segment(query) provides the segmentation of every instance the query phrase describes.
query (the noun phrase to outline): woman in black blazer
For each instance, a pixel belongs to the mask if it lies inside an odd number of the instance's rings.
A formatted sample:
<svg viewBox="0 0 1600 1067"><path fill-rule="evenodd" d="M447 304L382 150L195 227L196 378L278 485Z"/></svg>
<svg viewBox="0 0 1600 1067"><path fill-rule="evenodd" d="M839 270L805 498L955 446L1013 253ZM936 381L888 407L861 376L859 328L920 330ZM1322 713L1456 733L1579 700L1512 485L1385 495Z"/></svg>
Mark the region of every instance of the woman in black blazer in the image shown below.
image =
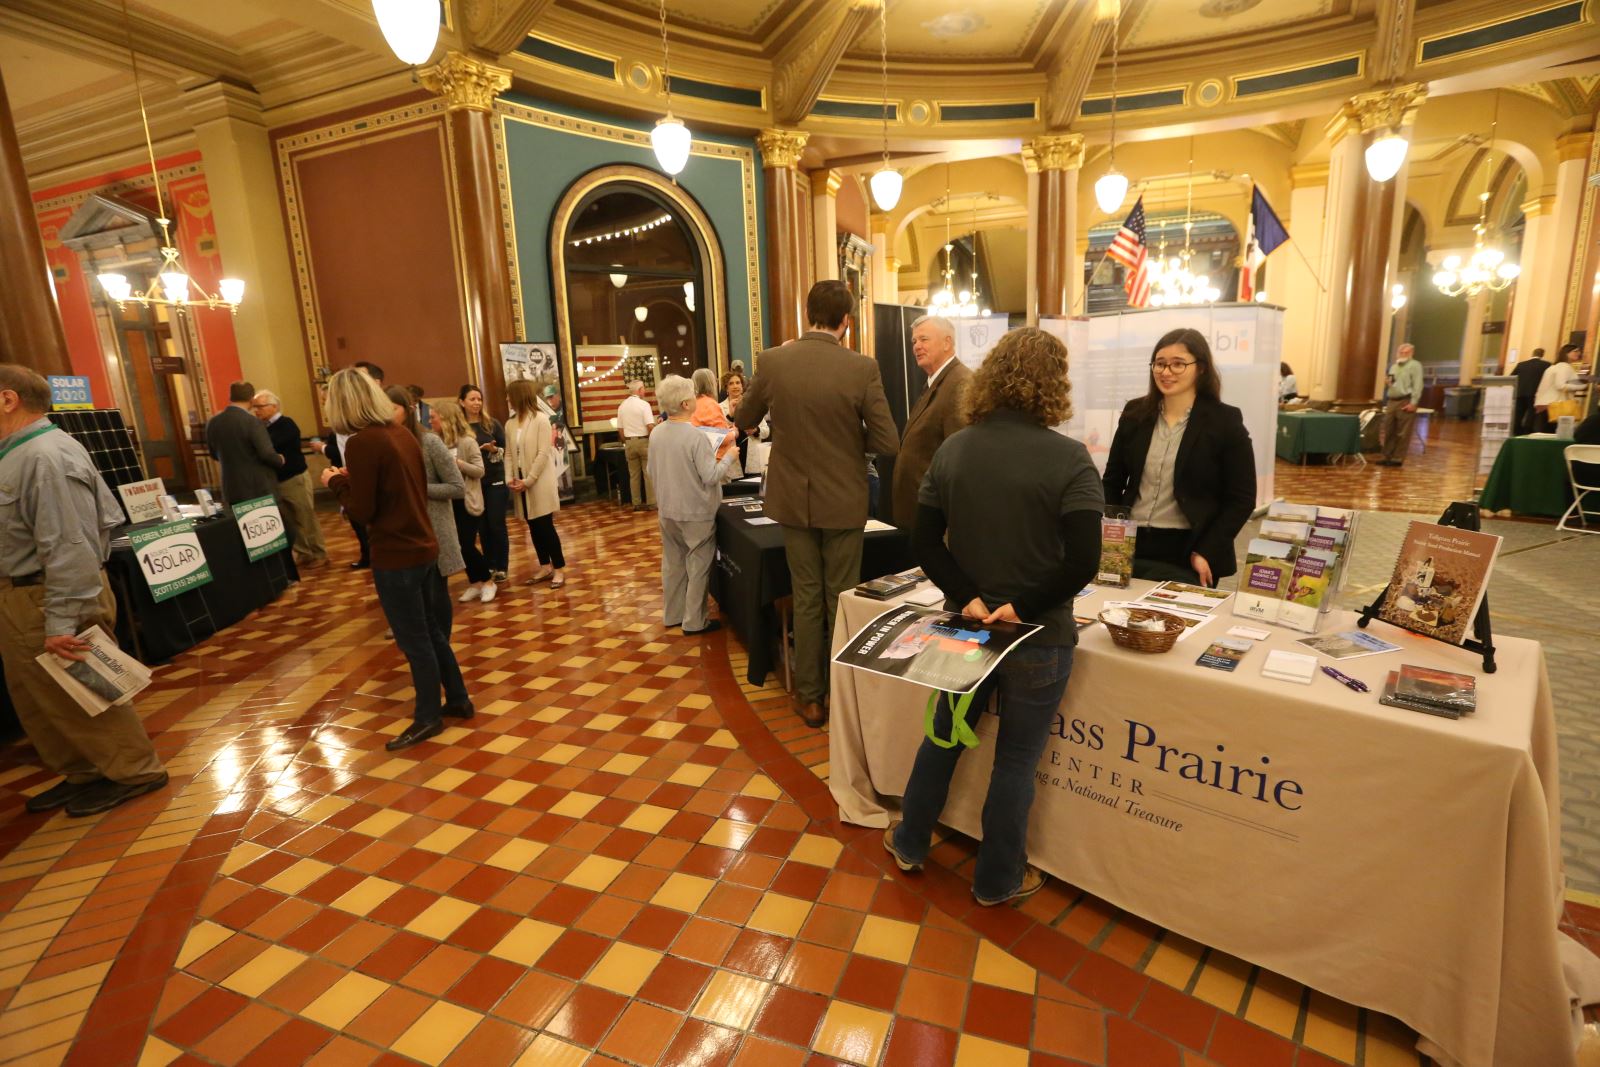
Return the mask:
<svg viewBox="0 0 1600 1067"><path fill-rule="evenodd" d="M1157 342L1152 355L1149 391L1125 407L1112 443L1103 476L1106 503L1127 506L1138 525L1133 575L1156 580L1182 580L1210 586L1238 570L1233 542L1255 508L1256 478L1251 441L1239 410L1220 401L1220 380L1206 338L1193 328L1171 330Z"/></svg>

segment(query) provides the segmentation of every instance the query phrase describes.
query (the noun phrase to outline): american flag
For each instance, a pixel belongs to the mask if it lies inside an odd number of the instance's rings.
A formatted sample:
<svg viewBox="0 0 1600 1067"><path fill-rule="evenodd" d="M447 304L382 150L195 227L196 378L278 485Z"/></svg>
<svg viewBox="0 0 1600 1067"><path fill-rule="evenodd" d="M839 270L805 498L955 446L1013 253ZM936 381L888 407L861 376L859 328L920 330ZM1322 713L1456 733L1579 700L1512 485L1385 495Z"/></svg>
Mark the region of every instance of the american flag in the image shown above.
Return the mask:
<svg viewBox="0 0 1600 1067"><path fill-rule="evenodd" d="M653 367L657 357L655 346L604 346L597 349L580 350L576 361L580 369L578 384L580 424L585 426L608 422L616 417L619 406L628 395L626 385L631 380L643 380L647 386L646 398L654 408L654 382L656 377Z"/></svg>
<svg viewBox="0 0 1600 1067"><path fill-rule="evenodd" d="M1129 306L1139 308L1147 306L1150 293L1150 287L1147 266L1146 219L1141 196L1112 241L1106 255L1126 267L1124 286Z"/></svg>

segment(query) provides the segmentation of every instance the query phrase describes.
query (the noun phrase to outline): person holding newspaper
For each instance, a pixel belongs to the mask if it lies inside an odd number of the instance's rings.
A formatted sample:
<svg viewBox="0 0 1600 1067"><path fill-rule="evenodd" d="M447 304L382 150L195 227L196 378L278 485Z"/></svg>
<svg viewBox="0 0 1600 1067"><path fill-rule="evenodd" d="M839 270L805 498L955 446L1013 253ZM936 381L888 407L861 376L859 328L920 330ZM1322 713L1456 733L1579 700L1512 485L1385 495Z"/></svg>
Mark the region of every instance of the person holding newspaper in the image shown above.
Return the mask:
<svg viewBox="0 0 1600 1067"><path fill-rule="evenodd" d="M983 830L973 882L974 899L986 906L1024 899L1044 886L1044 873L1026 863L1026 837L1037 766L1070 675L1077 633L1071 611L1075 594L1093 579L1099 563L1103 490L1085 445L1050 429L1070 417L1066 346L1050 334L1030 327L1006 333L971 378L963 399L967 424L937 448L919 491L913 549L926 574L946 595L946 609L986 623L1022 622L1041 626L1005 657L991 677L1001 705L993 770L982 816ZM884 845L904 872L921 870L963 746L944 747L923 739L904 796L903 821L885 831ZM939 737L951 735L953 716L943 700L934 725ZM971 705L981 711L987 693L982 686Z"/></svg>
<svg viewBox="0 0 1600 1067"><path fill-rule="evenodd" d="M26 367L0 362L0 606L0 658L21 722L42 763L64 780L26 800L27 811L42 812L64 807L69 816L92 816L165 786L169 778L131 702L113 705L91 717L36 660L46 651L65 661L82 661L87 644L77 636L93 625L113 634L116 604L104 571L111 531L124 522L121 508L80 443L46 419L52 399L47 380Z"/></svg>

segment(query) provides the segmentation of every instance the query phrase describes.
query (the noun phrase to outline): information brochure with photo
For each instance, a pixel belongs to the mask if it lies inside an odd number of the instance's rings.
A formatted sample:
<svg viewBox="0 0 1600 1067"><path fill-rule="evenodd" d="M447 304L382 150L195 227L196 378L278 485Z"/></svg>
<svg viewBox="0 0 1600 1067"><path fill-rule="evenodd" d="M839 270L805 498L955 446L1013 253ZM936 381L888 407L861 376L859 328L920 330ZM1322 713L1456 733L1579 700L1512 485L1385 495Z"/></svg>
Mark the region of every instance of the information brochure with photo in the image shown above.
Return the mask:
<svg viewBox="0 0 1600 1067"><path fill-rule="evenodd" d="M1233 596L1231 592L1175 581L1167 581L1159 584L1138 599L1147 602L1152 606L1175 607L1190 613L1209 615Z"/></svg>
<svg viewBox="0 0 1600 1067"><path fill-rule="evenodd" d="M955 613L903 605L881 614L864 627L832 658L834 663L911 682L938 690L960 694L973 691L1021 641L1040 629L1038 625L996 622L985 624Z"/></svg>
<svg viewBox="0 0 1600 1067"><path fill-rule="evenodd" d="M1494 535L1414 520L1409 527L1378 614L1381 619L1403 628L1456 645L1471 636L1473 621L1482 602L1502 539Z"/></svg>
<svg viewBox="0 0 1600 1067"><path fill-rule="evenodd" d="M1102 548L1101 559L1096 578L1097 584L1126 588L1131 581L1137 529L1126 507L1112 505L1106 507L1102 519Z"/></svg>
<svg viewBox="0 0 1600 1067"><path fill-rule="evenodd" d="M1297 643L1312 651L1336 660L1348 659L1396 651L1401 647L1359 630L1354 630L1299 639Z"/></svg>
<svg viewBox="0 0 1600 1067"><path fill-rule="evenodd" d="M1307 632L1315 632L1322 614L1331 609L1334 596L1342 586L1353 541L1356 513L1350 510L1274 501L1248 546L1234 614Z"/></svg>
<svg viewBox="0 0 1600 1067"><path fill-rule="evenodd" d="M158 603L211 582L212 575L191 520L182 519L148 527L131 529L128 534L129 541L154 601Z"/></svg>
<svg viewBox="0 0 1600 1067"><path fill-rule="evenodd" d="M246 548L249 561L253 563L265 557L287 549L289 545L287 534L276 499L270 495L239 502L233 505L233 513Z"/></svg>
<svg viewBox="0 0 1600 1067"><path fill-rule="evenodd" d="M80 661L65 659L48 652L37 657L36 662L91 716L99 715L112 705L127 702L151 683L152 674L144 664L126 653L98 626L92 626L77 636L90 646L82 652L84 659Z"/></svg>
<svg viewBox="0 0 1600 1067"><path fill-rule="evenodd" d="M1195 662L1199 665L1229 672L1234 671L1242 659L1253 646L1251 641L1225 637L1215 640Z"/></svg>

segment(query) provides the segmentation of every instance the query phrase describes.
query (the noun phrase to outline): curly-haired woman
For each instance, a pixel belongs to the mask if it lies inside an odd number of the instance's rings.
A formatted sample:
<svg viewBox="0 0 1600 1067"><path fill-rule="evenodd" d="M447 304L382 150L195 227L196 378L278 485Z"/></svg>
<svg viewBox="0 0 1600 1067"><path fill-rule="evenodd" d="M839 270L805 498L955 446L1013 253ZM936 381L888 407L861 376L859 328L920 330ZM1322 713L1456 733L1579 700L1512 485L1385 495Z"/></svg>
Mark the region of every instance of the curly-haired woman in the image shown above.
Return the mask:
<svg viewBox="0 0 1600 1067"><path fill-rule="evenodd" d="M1006 621L1038 624L1041 629L1012 651L990 677L1002 707L972 892L980 904L991 905L1028 897L1044 885L1044 874L1026 863L1026 837L1037 766L1069 677L1077 632L1072 618L1073 594L1092 579L1100 558L1101 483L1085 446L1052 430L1071 413L1066 347L1052 335L1031 327L1005 334L970 380L964 399L968 424L938 448L919 492L913 546L922 568L946 595L946 608L985 622ZM919 749L904 799L904 820L885 833L884 844L903 871L921 869L962 748L942 748L925 739ZM949 708L941 706L935 725L942 735L951 733ZM971 705L981 710L989 693L980 691Z"/></svg>

